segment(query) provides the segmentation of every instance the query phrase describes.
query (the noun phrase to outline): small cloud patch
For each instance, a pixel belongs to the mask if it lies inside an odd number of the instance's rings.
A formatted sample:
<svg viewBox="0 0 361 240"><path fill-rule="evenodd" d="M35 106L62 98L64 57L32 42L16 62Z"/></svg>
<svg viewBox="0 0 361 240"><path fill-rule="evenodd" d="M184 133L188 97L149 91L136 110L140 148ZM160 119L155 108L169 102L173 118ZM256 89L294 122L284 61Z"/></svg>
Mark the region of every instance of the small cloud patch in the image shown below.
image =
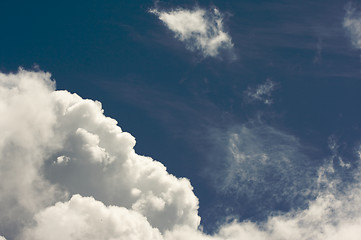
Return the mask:
<svg viewBox="0 0 361 240"><path fill-rule="evenodd" d="M277 88L278 84L274 82L269 79L267 79L264 83L259 85L255 87L250 87L244 92L244 96L247 102L255 102L259 101L264 103L265 104L270 105L274 102L273 101L271 96L273 91Z"/></svg>
<svg viewBox="0 0 361 240"><path fill-rule="evenodd" d="M190 10L179 8L171 11L161 11L157 9L151 9L150 12L158 16L158 17L166 26L169 29L175 34L175 38L185 43L187 49L194 52L196 51L201 53L205 57L217 57L220 53L221 48L230 50L234 47L231 38L228 33L224 31L223 22L223 16L220 11L216 8L207 11L203 9L197 8Z"/></svg>

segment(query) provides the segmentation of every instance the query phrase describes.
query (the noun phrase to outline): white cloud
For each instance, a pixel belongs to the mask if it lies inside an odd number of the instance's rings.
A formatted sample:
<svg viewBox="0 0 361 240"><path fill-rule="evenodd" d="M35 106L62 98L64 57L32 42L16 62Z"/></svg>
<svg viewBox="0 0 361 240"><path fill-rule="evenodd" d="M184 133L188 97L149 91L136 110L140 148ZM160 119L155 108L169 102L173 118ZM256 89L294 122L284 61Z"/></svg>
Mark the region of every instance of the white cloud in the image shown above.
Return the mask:
<svg viewBox="0 0 361 240"><path fill-rule="evenodd" d="M317 240L330 240L347 239L356 240L360 238L361 232L361 195L360 178L357 183L351 186L344 192L338 192L332 189L328 189L320 194L316 200L310 202L309 207L304 210L294 210L286 214L281 215L271 216L264 222L258 223L246 222L239 222L235 221L221 226L220 230L212 237L206 236L200 232L185 228L176 229L169 234L170 239L181 240L185 239L196 240L204 239L208 240L235 240L239 239L256 240L285 240L289 239L302 240L312 239Z"/></svg>
<svg viewBox="0 0 361 240"><path fill-rule="evenodd" d="M46 146L53 147L53 140L54 134L52 127L56 122L56 118L52 112L53 106L53 102L50 95L54 88L54 83L49 79L50 75L42 72L36 73L21 70L18 74L11 74L7 75L0 73L0 117L0 130L1 134L0 139L0 190L1 194L0 203L0 234L4 234L6 237L14 238L8 235L19 230L33 214L52 203L57 199L62 199L62 194L58 191L56 186L51 184L43 178L43 174L39 170L43 163L44 158L48 153Z"/></svg>
<svg viewBox="0 0 361 240"><path fill-rule="evenodd" d="M135 211L129 210L125 208L114 206L107 207L101 202L97 201L93 198L87 197L82 197L79 195L74 195L69 201L64 203L60 202L42 211L35 216L36 225L25 230L21 238L25 240L79 240L120 239L141 240L139 239L161 240L162 236L158 229L152 227L145 217Z"/></svg>
<svg viewBox="0 0 361 240"><path fill-rule="evenodd" d="M30 240L45 239L79 240L92 239L109 239L206 240L259 239L266 240L293 239L297 240L316 239L358 239L361 234L361 182L359 173L355 175L355 183L340 192L334 186L343 182L334 182L323 175L323 181L327 183L327 188L319 193L317 199L309 202L309 207L304 210L293 210L288 213L269 217L265 222L256 223L235 221L225 224L213 235L207 235L198 229L200 219L197 213L198 203L188 179L179 179L167 173L166 169L162 164L147 157L137 155L134 151L135 140L130 134L122 131L115 120L104 116L100 102L83 99L66 91L56 91L48 73L21 71L15 74L0 74L0 115L5 117L0 118L0 193L0 239ZM242 128L237 136L233 134L229 140L229 149L235 161L239 163L253 160L261 165L272 157L273 151L280 150L278 164L293 174L297 173L286 160L285 156L298 154L287 142L298 142L289 136L285 136L277 143L279 147L260 155L260 149L258 141L242 142L243 135L255 136ZM252 170L252 162L243 166L251 167L251 172L248 176L257 175L257 171Z"/></svg>
<svg viewBox="0 0 361 240"><path fill-rule="evenodd" d="M217 8L208 11L198 8L191 10L179 8L172 11L161 11L157 9L150 10L151 13L156 14L159 18L170 30L174 32L176 38L185 43L187 48L192 51L200 51L204 57L216 57L219 53L220 49L232 49L233 45L231 38L223 29L223 19L222 15Z"/></svg>
<svg viewBox="0 0 361 240"><path fill-rule="evenodd" d="M354 47L358 49L361 49L361 13L357 11L356 7L353 4L349 3L346 7L346 14L344 18L343 25L344 27L347 31Z"/></svg>
<svg viewBox="0 0 361 240"><path fill-rule="evenodd" d="M164 232L178 225L186 225L197 229L200 219L197 213L198 203L188 179L179 179L167 173L166 169L162 164L147 157L137 155L134 151L135 139L128 133L122 131L115 120L104 116L100 102L83 99L77 95L64 91L56 91L48 73L21 70L15 74L0 74L0 116L7 116L0 119L0 129L2 133L0 139L0 189L2 196L0 200L0 233L11 239L25 226L31 223L33 216L37 213L59 201L67 201L69 195L79 194L92 197L109 205L121 206L145 216L152 227Z"/></svg>
<svg viewBox="0 0 361 240"><path fill-rule="evenodd" d="M260 101L264 103L265 104L269 105L273 103L273 101L271 97L272 92L274 91L278 84L274 82L269 79L268 78L265 82L265 83L259 85L254 88L249 87L244 93L246 101L251 102L256 101Z"/></svg>

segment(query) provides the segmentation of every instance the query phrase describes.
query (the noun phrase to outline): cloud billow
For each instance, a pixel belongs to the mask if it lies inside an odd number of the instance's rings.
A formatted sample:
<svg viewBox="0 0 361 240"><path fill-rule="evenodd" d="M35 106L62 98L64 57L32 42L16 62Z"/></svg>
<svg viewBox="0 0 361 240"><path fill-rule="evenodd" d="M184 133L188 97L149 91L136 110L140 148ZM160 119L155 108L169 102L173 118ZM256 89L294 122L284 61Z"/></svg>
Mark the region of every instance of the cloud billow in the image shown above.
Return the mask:
<svg viewBox="0 0 361 240"><path fill-rule="evenodd" d="M205 57L217 57L220 53L221 49L231 50L233 48L233 44L231 38L228 33L224 31L222 13L216 8L208 11L203 9L197 8L190 10L180 8L170 11L162 11L155 8L149 11L157 16L175 35L177 39L185 43L187 49L191 51L198 51Z"/></svg>
<svg viewBox="0 0 361 240"><path fill-rule="evenodd" d="M148 157L137 155L134 150L135 139L128 133L122 131L115 120L105 116L100 102L82 98L67 91L57 91L49 73L27 71L20 69L18 73L4 74L0 72L0 117L0 174L0 239L29 240L94 240L98 239L167 240L236 240L240 239L259 240L293 239L297 240L316 239L358 239L361 234L361 182L359 174L354 176L355 182L341 192L332 186L339 183L322 175L322 182L328 186L303 210L292 210L288 213L271 216L264 222L255 223L248 221L240 222L236 220L220 226L219 231L212 235L206 234L200 230L200 218L198 214L198 200L188 179L175 177L167 172L164 165ZM248 166L247 162L255 158L259 162L272 160L259 155L257 145L245 158L241 153L241 137L248 132L244 130L230 139L229 146L235 160ZM332 172L332 166L323 169L320 173ZM256 176L259 172L255 170L245 177ZM293 149L287 147L285 153L294 154Z"/></svg>
<svg viewBox="0 0 361 240"><path fill-rule="evenodd" d="M95 197L84 201L91 206L98 201L111 205L127 208L131 216L135 212L144 217L152 233L154 228L161 232L171 230L177 225L187 225L197 229L200 219L197 213L198 202L187 179L179 179L167 173L165 166L149 157L137 155L134 150L135 140L130 134L122 131L115 120L104 116L100 102L85 99L65 91L54 91L55 84L50 78L50 74L42 72L30 72L22 70L15 74L0 74L0 114L7 117L0 120L1 137L0 142L0 177L7 180L0 181L0 233L13 240L26 227L28 236L33 236L29 227L35 216L36 224L34 231L50 228L48 218L52 219L52 215L73 202L66 203L72 195L80 194L85 197ZM76 209L65 211L72 215L81 213ZM72 200L83 201L79 196ZM36 233L34 239L41 239ZM54 204L57 202L65 202L65 204ZM80 220L86 216L79 216Z"/></svg>

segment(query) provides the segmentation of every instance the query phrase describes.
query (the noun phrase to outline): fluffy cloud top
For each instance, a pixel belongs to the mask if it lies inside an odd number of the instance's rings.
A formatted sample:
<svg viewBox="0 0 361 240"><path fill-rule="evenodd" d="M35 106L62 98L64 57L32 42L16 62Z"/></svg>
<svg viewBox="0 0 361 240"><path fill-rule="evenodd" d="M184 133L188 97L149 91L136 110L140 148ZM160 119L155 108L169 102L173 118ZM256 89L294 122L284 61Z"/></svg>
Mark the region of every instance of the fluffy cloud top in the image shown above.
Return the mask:
<svg viewBox="0 0 361 240"><path fill-rule="evenodd" d="M0 204L0 233L11 240L33 221L35 215L59 201L67 201L71 195L78 194L90 196L108 205L121 206L142 215L151 226L162 232L173 229L177 225L185 225L196 229L201 221L197 213L198 203L188 179L179 179L167 173L166 169L162 164L147 157L137 155L134 151L135 139L128 133L122 131L115 120L104 116L100 102L85 99L65 91L56 91L48 73L21 71L15 74L0 74L0 116L7 116L0 119L0 130L2 134L0 138L0 189L1 193ZM38 220L44 215L47 219L51 213L57 214L57 210L49 210L35 219ZM63 206L58 204L55 208Z"/></svg>
<svg viewBox="0 0 361 240"><path fill-rule="evenodd" d="M361 13L357 11L353 4L349 3L346 8L346 13L343 24L349 35L352 43L355 48L360 49L361 49Z"/></svg>
<svg viewBox="0 0 361 240"><path fill-rule="evenodd" d="M97 201L93 198L87 197L82 197L79 195L74 195L69 201L64 203L60 202L44 210L35 216L36 226L30 229L26 229L23 234L22 239L35 240L43 240L85 239L89 240L108 239L127 239L134 240L138 239L161 240L161 234L158 229L152 228L146 218L135 211L129 210L125 208L113 206L106 207L102 202Z"/></svg>
<svg viewBox="0 0 361 240"><path fill-rule="evenodd" d="M326 178L327 174L323 174L323 181L327 186L305 210L294 210L282 215L270 216L267 221L258 223L234 221L221 226L218 232L213 235L208 235L199 230L200 218L197 213L198 201L193 192L189 181L170 175L162 164L147 157L137 155L134 151L135 140L130 134L122 131L115 120L104 116L100 102L85 99L65 91L56 91L54 82L50 78L50 74L42 72L30 72L21 70L14 74L0 74L0 116L0 165L0 239L31 240L45 239L80 240L90 239L173 240L233 240L239 239L260 240L293 239L297 240L316 239L358 239L361 234L361 182L358 169L354 183L340 192L334 187L338 182ZM251 161L251 154L259 163L270 160L251 151L247 156L240 155L240 135L230 138L230 151L238 162ZM333 173L331 165L322 172ZM283 159L280 164L287 163Z"/></svg>
<svg viewBox="0 0 361 240"><path fill-rule="evenodd" d="M223 18L219 10L215 8L209 11L198 8L190 10L180 8L172 11L161 11L156 9L150 10L151 13L156 14L159 18L170 30L174 32L176 38L185 43L187 48L192 51L200 51L204 57L216 57L219 53L219 49L232 49L233 45L230 36L223 30Z"/></svg>

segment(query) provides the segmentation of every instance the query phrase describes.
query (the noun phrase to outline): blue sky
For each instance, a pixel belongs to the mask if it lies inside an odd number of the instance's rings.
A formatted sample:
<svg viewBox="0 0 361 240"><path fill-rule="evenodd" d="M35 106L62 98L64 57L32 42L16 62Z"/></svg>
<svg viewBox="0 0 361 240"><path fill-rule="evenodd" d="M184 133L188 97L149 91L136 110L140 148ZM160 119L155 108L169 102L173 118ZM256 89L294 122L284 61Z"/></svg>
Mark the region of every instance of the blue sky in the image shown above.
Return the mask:
<svg viewBox="0 0 361 240"><path fill-rule="evenodd" d="M44 206L35 210L24 205L12 206L17 211L26 208L29 213L20 224L11 213L0 219L0 240L2 235L7 239L40 239L47 226L42 225L40 219L49 217L57 202L69 207L74 202L83 202L85 207L93 201L100 201L105 209L113 214L108 205L126 208L148 218L145 224L163 239L185 239L176 229L185 226L194 229L189 233L195 240L202 236L211 239L236 239L249 233L262 239L287 239L287 234L274 228L276 220L286 225L291 221L316 221L310 211L321 201L338 213L349 210L350 214L322 215L335 221L335 232L322 234L313 229L303 226L296 230L289 226L290 231L306 232L314 239L328 239L330 235L353 237L358 235L343 235L343 227L356 228L360 225L346 225L351 221L359 223L361 209L339 209L337 203L356 205L361 198L347 195L349 191L359 192L361 115L359 108L361 101L360 60L361 38L361 7L359 3L339 0L311 2L290 0L282 1L99 1L93 0L76 2L22 1L3 1L0 5L1 48L0 60L3 94L3 129L12 129L16 124L28 127L15 138L4 136L0 146L3 169L14 169L28 176L27 164L33 166L42 178L30 180L28 189L39 181L57 188L64 197L59 197L56 193L42 205L34 200L34 206ZM151 192L165 198L163 193L179 184L189 198L193 208L180 207L176 210L186 212L183 217L173 219L170 210L149 213L141 206L154 203L143 182L137 187L124 187L132 177L113 176L109 166L117 159L123 159L125 155L134 160L136 167L139 156L147 156L163 164L167 170L149 164L149 168L167 175L169 189L159 180ZM41 153L41 163L27 163L37 158L28 156L21 143L31 135L28 128L34 128L33 135L44 131L44 139L53 134L55 139L30 145ZM135 152L140 155L132 156L132 138L127 135L122 141L112 135L117 129L104 133L105 129L115 129L114 124L104 120L101 111L93 101L88 102L83 99L91 99L101 102L104 115L116 120L122 131L130 133L136 139ZM25 98L33 95L19 96L19 106L8 100L19 95L11 91L13 85L21 89L22 84L35 93L40 92L33 105L26 107ZM85 105L66 120L57 111L77 103ZM104 169L78 161L101 158ZM10 199L25 197L8 194L0 205L0 209L7 209ZM180 179L174 180L170 175L191 180L192 189ZM11 156L25 167L16 169L17 164L6 161ZM174 226L159 220L160 216L174 220ZM3 170L1 179L16 173L9 170ZM119 174L127 171L119 165L114 165ZM38 113L26 112L33 107L42 110ZM69 97L68 92L78 94L82 99ZM176 192L174 199L183 199L183 194ZM14 185L8 185L17 189L17 177L13 177ZM124 181L119 189L111 184ZM46 109L57 112L50 118ZM85 177L94 174L94 182ZM52 87L50 79L55 82L57 91ZM15 126L10 137L18 133ZM7 195L6 185L0 187ZM64 164L57 168L51 163ZM24 153L23 158L13 152ZM177 208L169 202L169 209ZM23 121L15 116L26 116ZM35 85L28 88L27 81ZM86 121L84 116L94 116ZM120 150L114 150L116 143ZM237 229L234 234L230 227ZM329 229L326 222L322 226ZM112 179L101 175L108 174Z"/></svg>

